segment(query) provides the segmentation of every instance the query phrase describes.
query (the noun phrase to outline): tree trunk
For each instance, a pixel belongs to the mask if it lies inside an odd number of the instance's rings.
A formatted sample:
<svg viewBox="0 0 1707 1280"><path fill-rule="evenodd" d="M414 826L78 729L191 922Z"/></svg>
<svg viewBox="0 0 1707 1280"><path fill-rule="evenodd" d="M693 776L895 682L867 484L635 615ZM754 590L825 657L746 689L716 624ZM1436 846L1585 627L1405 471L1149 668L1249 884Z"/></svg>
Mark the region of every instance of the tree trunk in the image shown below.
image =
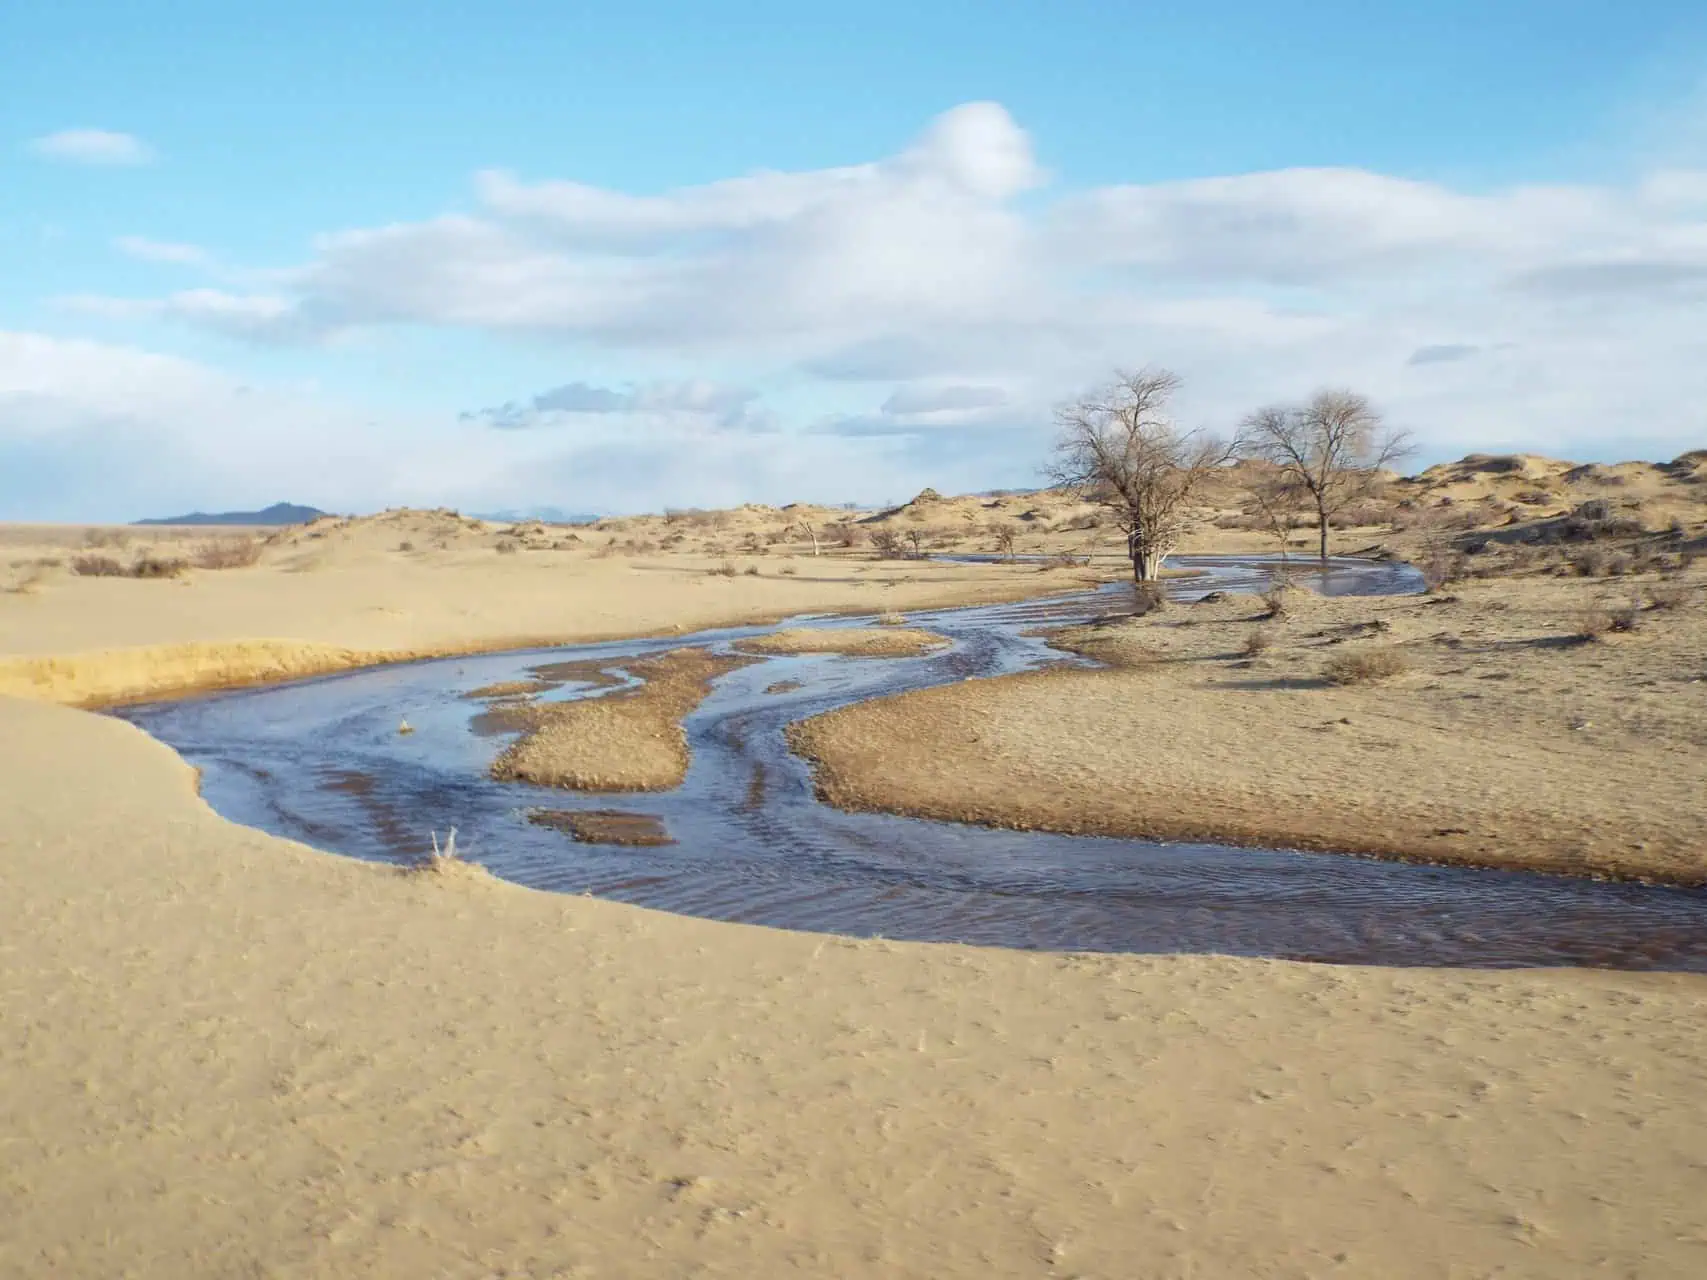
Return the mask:
<svg viewBox="0 0 1707 1280"><path fill-rule="evenodd" d="M1129 538L1128 549L1133 568L1134 584L1158 581L1169 550L1146 542L1134 534Z"/></svg>
<svg viewBox="0 0 1707 1280"><path fill-rule="evenodd" d="M1328 544L1330 521L1329 516L1325 509L1319 508L1319 555L1321 563L1325 566L1329 558Z"/></svg>

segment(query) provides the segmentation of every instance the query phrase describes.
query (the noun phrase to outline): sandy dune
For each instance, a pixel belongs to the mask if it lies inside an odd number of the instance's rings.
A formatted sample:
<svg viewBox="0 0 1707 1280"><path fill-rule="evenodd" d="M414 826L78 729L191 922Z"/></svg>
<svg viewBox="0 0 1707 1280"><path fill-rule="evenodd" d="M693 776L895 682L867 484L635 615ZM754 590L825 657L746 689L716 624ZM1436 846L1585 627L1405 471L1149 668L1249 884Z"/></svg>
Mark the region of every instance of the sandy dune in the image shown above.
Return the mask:
<svg viewBox="0 0 1707 1280"><path fill-rule="evenodd" d="M1159 1276L1699 1275L1707 1245L1706 982L1698 978L1575 973L1472 974L1344 969L1206 958L1072 957L849 941L700 922L470 878L415 876L337 859L225 824L195 800L189 770L129 726L55 706L0 700L0 772L5 788L0 905L0 1275L552 1276L556 1275Z"/></svg>
<svg viewBox="0 0 1707 1280"><path fill-rule="evenodd" d="M1226 959L1064 956L843 940L717 924L507 886L479 874L415 875L341 859L222 822L196 798L189 768L126 724L55 704L389 655L642 632L824 609L895 610L1070 586L1072 575L811 556L797 545L744 553L727 524L668 550L611 549L599 539L646 539L650 525L604 530L563 546L501 553L496 542L561 542L561 530L508 534L434 513L405 513L281 536L251 568L190 571L178 580L84 579L36 563L75 551L73 535L4 532L17 574L0 604L0 1275L275 1276L1573 1276L1695 1277L1707 1266L1707 980L1695 976L1370 970ZM1691 713L1651 689L1630 704L1662 724ZM772 533L788 514L749 509L738 520Z"/></svg>

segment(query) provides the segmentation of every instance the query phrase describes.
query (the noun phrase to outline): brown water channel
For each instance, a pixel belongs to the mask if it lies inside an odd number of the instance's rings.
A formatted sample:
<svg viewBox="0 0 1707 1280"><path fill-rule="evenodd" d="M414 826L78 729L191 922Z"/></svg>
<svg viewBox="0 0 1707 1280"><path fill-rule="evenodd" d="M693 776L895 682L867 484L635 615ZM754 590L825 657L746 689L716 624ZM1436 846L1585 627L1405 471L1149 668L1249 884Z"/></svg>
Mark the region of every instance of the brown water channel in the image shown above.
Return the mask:
<svg viewBox="0 0 1707 1280"><path fill-rule="evenodd" d="M1504 967L1560 965L1707 971L1707 891L1385 862L1329 855L1015 832L829 809L814 798L806 765L786 751L781 731L789 721L870 697L1069 660L1026 631L1106 613L1119 599L1106 591L1044 601L913 614L909 620L952 637L952 649L917 659L775 658L729 673L686 724L694 761L682 787L657 795L586 795L489 780L485 770L506 739L481 730L468 690L518 679L547 664L591 661L620 678L625 661L689 643L721 647L763 627L409 664L119 711L202 769L205 798L227 818L341 853L382 861L410 861L430 848L431 833L457 828L459 849L500 876L541 889L596 895L692 915L835 933L1061 950L1235 953L1351 963ZM581 842L560 821L529 821L536 811L615 810L652 816L675 843L641 846ZM1414 592L1417 575L1404 566L1341 560L1312 584L1331 595ZM1173 583L1175 597L1261 587L1270 566L1260 557L1187 559L1206 576ZM625 681L564 681L548 697L604 696ZM870 619L817 618L804 625L858 626Z"/></svg>

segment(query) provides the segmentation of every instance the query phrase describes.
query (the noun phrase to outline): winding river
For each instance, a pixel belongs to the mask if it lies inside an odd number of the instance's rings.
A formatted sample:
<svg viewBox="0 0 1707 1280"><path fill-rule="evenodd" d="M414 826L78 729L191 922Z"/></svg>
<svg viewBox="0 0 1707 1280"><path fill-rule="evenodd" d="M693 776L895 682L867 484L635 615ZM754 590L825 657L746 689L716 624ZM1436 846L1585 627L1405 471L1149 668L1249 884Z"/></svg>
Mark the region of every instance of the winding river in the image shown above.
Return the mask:
<svg viewBox="0 0 1707 1280"><path fill-rule="evenodd" d="M774 658L729 673L685 724L694 759L683 787L657 795L586 795L489 780L485 770L505 740L484 731L468 690L522 678L543 664L593 660L617 674L633 658L689 644L724 646L763 627L415 663L118 710L202 770L202 794L224 817L333 851L380 861L409 861L430 848L431 833L457 828L459 849L497 875L539 889L595 895L696 916L834 933L1058 950L1219 953L1389 965L1570 966L1707 971L1707 892L1292 852L1051 835L832 810L814 799L807 766L787 751L780 730L790 721L874 696L1079 660L1049 649L1033 630L1109 612L1119 587L1019 604L912 613L908 620L953 638L952 648L914 659ZM526 819L537 809L618 809L657 817L677 843L659 847L584 844ZM1419 590L1417 574L1404 565L1342 559L1310 584L1327 594L1391 594ZM1175 598L1262 587L1272 565L1263 557L1181 557L1203 575L1170 584ZM568 682L546 697L604 696L617 686ZM816 617L787 625L858 626L870 619Z"/></svg>

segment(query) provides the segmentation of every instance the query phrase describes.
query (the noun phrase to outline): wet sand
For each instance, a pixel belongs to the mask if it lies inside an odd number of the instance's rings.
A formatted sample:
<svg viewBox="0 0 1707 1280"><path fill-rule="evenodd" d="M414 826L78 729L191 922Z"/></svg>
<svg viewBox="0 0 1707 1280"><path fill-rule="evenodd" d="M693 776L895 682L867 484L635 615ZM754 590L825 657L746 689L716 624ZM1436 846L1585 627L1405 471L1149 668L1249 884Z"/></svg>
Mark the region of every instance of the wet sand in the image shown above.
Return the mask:
<svg viewBox="0 0 1707 1280"><path fill-rule="evenodd" d="M742 652L765 655L813 654L832 653L858 657L904 657L917 656L950 643L947 638L927 630L898 627L876 628L841 628L822 630L798 628L781 630L735 642L735 647Z"/></svg>
<svg viewBox="0 0 1707 1280"><path fill-rule="evenodd" d="M516 704L495 713L522 730L520 738L501 752L490 768L493 779L580 790L608 792L665 790L681 784L691 760L681 720L705 698L714 679L753 660L687 648L621 665L642 684L594 698L564 702Z"/></svg>

